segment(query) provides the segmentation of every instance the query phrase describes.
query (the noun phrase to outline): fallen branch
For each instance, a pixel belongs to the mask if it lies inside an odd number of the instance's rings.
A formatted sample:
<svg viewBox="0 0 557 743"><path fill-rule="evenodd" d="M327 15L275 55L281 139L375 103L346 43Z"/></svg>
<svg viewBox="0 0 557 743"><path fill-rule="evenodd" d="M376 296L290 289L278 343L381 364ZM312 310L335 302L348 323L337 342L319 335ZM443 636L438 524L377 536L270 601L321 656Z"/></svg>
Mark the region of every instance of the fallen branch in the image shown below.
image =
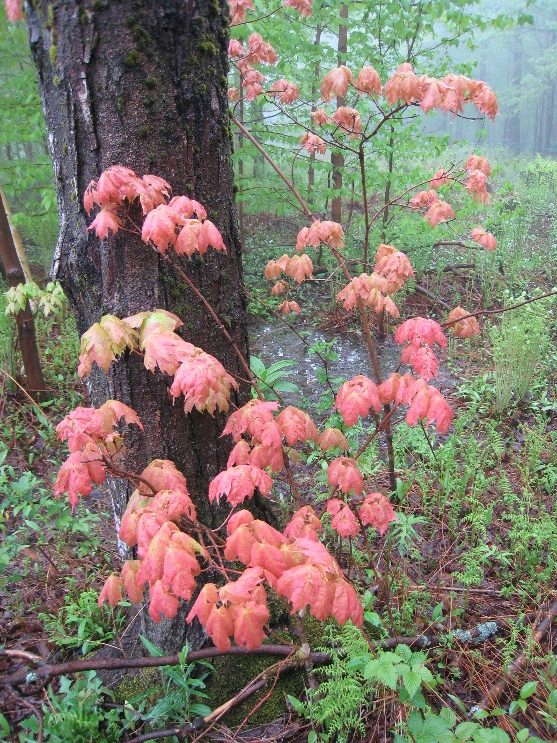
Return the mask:
<svg viewBox="0 0 557 743"><path fill-rule="evenodd" d="M31 656L28 662L39 665L34 671L22 671L6 676L0 677L0 686L15 686L38 682L45 683L54 677L91 670L105 670L136 669L176 665L180 664L179 655L173 655L127 658L90 659L79 661L71 661L55 665L40 662L39 656ZM420 634L413 636L387 638L374 644L377 649L390 649L399 644L429 648L438 646L450 639L454 639L461 643L482 642L492 635L512 624L509 620L492 620L484 623L479 623L470 630L460 629L437 635ZM266 644L255 650L248 651L238 647L232 647L225 652L213 647L189 652L186 657L186 662L191 663L199 660L223 656L257 654L287 657L295 653L293 661L301 660L316 665L325 665L331 661L332 655L326 652L310 652L308 656L302 649L290 645ZM555 610L552 619L557 615L557 601L549 610ZM546 632L550 623L545 626L545 621L540 626ZM14 651L5 650L1 653L15 655Z"/></svg>
<svg viewBox="0 0 557 743"><path fill-rule="evenodd" d="M496 704L501 695L505 690L513 678L525 668L528 658L527 652L523 652L514 660L499 681L492 685L483 697L482 700L469 711L468 717L471 717L479 711L486 709L489 706ZM536 627L537 622L534 623L533 632L533 641L538 644L548 631L557 616L557 600L549 607L546 618Z"/></svg>
<svg viewBox="0 0 557 743"><path fill-rule="evenodd" d="M430 292L419 284L415 284L414 289L416 292L421 294L425 296L431 300L434 304L438 304L449 311L453 308L441 299L435 295Z"/></svg>
<svg viewBox="0 0 557 743"><path fill-rule="evenodd" d="M134 669L177 665L181 662L177 654L163 656L124 658L90 659L81 661L71 661L55 665L45 664L40 666L33 671L23 671L7 676L0 677L0 686L18 686L26 683L45 682L55 677L90 670L105 670ZM266 655L288 656L292 654L293 650L292 646L269 644L252 651L245 650L235 646L226 651L221 651L216 648L208 648L189 652L186 657L186 662L191 663L199 660L222 656L255 654ZM330 661L330 654L326 653L315 652L310 654L311 660L318 665ZM306 659L306 654L299 650L302 655Z"/></svg>

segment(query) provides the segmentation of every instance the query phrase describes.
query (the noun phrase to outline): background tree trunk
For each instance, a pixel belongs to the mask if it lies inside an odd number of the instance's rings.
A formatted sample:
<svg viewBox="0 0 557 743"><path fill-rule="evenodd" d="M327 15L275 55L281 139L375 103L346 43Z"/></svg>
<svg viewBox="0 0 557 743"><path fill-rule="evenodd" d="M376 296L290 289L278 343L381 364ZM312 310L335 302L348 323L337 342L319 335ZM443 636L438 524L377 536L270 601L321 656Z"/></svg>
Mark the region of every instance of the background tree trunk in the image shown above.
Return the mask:
<svg viewBox="0 0 557 743"><path fill-rule="evenodd" d="M230 372L245 376L232 349L200 303L138 238L123 231L102 243L87 228L88 220L81 201L88 183L111 165L122 164L141 174L152 173L167 179L176 194L186 194L200 201L221 232L228 249L226 256L211 251L201 260L188 261L186 270L213 306L241 350L247 355L246 305L242 287L241 255L234 204L230 130L227 100L228 7L226 0L67 0L59 4L38 0L26 3L31 48L37 68L57 191L61 230L53 270L69 298L81 334L106 312L122 317L144 310L164 308L177 313L186 323L179 332L186 339L216 356ZM95 407L108 398L117 398L137 410L145 425L145 434L133 430L128 438L127 466L138 472L153 458L170 458L184 472L201 521L213 526L221 522L223 513L208 507L207 483L226 466L229 443L220 439L224 416L193 413L185 417L180 400L174 406L168 393L169 379L147 371L136 355L112 366L108 374L96 372L88 384ZM168 624L155 641L168 652L183 645L186 627L183 620ZM112 482L110 487L116 521L121 517L132 487ZM237 404L246 399L247 385L242 385Z"/></svg>
<svg viewBox="0 0 557 743"><path fill-rule="evenodd" d="M340 13L341 23L338 30L338 65L344 65L346 62L348 31L345 21L348 17L348 4L343 4ZM332 174L332 185L333 189L341 191L343 184L343 177L344 157L341 151L334 151L331 155L331 161L333 169ZM342 223L342 196L340 195L333 197L331 208L331 218L333 222ZM337 96L336 100L337 108L344 106L346 102L343 96Z"/></svg>

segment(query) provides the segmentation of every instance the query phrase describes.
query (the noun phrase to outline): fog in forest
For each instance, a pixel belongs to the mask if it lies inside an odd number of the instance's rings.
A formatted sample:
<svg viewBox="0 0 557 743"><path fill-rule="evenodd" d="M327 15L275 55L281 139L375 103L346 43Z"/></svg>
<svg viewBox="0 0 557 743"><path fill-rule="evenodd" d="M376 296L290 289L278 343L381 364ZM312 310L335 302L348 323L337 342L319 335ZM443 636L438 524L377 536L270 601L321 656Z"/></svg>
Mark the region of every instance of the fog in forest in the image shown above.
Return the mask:
<svg viewBox="0 0 557 743"><path fill-rule="evenodd" d="M473 120L462 117L430 116L424 119L424 128L427 133L447 133L452 140L486 141L490 144L507 146L514 154L531 155L537 153L550 158L557 153L556 89L557 75L557 0L538 0L527 7L525 3L514 0L500 0L496 2L482 1L479 6L486 20L500 13L522 15L522 22L507 30L490 29L478 32L471 37L476 49L470 49L467 42L459 44L449 52L456 66L474 63L473 77L486 81L497 95L501 112L493 125L485 126L485 121L478 118L471 105L463 114Z"/></svg>

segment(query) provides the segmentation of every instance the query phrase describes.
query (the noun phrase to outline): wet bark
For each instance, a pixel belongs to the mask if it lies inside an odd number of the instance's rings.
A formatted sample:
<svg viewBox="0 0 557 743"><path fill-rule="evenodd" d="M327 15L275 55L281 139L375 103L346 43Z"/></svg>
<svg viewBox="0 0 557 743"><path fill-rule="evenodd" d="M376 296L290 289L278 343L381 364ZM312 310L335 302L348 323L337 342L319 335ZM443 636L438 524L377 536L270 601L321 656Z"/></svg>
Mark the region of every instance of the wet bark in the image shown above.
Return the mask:
<svg viewBox="0 0 557 743"><path fill-rule="evenodd" d="M184 319L181 336L217 357L231 373L245 376L234 353L202 305L137 237L123 231L102 243L86 228L89 221L81 201L87 184L112 164L122 164L141 174L150 173L161 176L171 184L175 194L186 194L200 201L221 232L228 249L227 255L212 253L188 262L185 269L215 310L240 349L247 355L246 304L242 286L241 252L236 222L227 97L228 8L225 0L67 0L59 4L36 0L26 5L31 47L37 70L56 182L61 230L53 270L71 302L80 334L107 312L122 317L147 309L166 308ZM213 527L222 521L223 513L209 507L206 494L209 481L225 467L230 444L220 438L224 416L192 413L186 417L179 400L174 406L168 392L170 379L147 371L137 356L132 356L104 371L93 374L89 383L92 403L98 405L108 398L116 398L136 409L146 427L144 434L132 429L128 438L127 468L139 472L152 458L170 458L185 474L201 520ZM116 522L120 518L132 488L119 482L110 484ZM184 619L157 641L167 652L183 645ZM245 402L247 387L242 385L235 403Z"/></svg>

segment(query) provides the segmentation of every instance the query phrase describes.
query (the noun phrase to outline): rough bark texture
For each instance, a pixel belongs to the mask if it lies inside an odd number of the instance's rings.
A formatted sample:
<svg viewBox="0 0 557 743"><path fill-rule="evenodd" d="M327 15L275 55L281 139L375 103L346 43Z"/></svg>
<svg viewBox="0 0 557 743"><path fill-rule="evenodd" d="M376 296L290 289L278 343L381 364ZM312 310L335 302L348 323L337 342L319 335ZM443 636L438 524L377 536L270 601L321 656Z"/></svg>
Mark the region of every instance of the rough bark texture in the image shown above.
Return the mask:
<svg viewBox="0 0 557 743"><path fill-rule="evenodd" d="M200 303L138 238L124 232L102 243L87 229L88 219L81 203L88 183L112 164L123 164L141 174L150 173L166 178L176 194L186 194L200 201L222 234L229 253L224 256L211 252L202 259L187 262L186 270L219 315L239 347L247 355L246 307L242 287L241 255L235 217L227 91L227 0L66 0L62 3L34 0L26 5L31 47L37 68L57 189L61 229L54 270L70 300L81 333L108 312L123 317L146 309L165 308L178 314L186 322L180 332L184 338L218 357L230 372L245 376L234 353ZM179 401L174 406L168 393L170 379L146 371L138 357L113 365L108 375L98 371L89 382L92 401L96 406L112 396L135 408L145 424L145 434L131 431L127 467L139 472L152 458L170 458L185 474L200 517L208 526L220 523L223 515L208 507L207 484L226 464L229 444L220 439L224 417L193 413L186 417ZM183 644L183 619L157 641L169 651ZM116 520L124 508L132 488L112 483L111 490ZM239 401L247 393L244 385Z"/></svg>

